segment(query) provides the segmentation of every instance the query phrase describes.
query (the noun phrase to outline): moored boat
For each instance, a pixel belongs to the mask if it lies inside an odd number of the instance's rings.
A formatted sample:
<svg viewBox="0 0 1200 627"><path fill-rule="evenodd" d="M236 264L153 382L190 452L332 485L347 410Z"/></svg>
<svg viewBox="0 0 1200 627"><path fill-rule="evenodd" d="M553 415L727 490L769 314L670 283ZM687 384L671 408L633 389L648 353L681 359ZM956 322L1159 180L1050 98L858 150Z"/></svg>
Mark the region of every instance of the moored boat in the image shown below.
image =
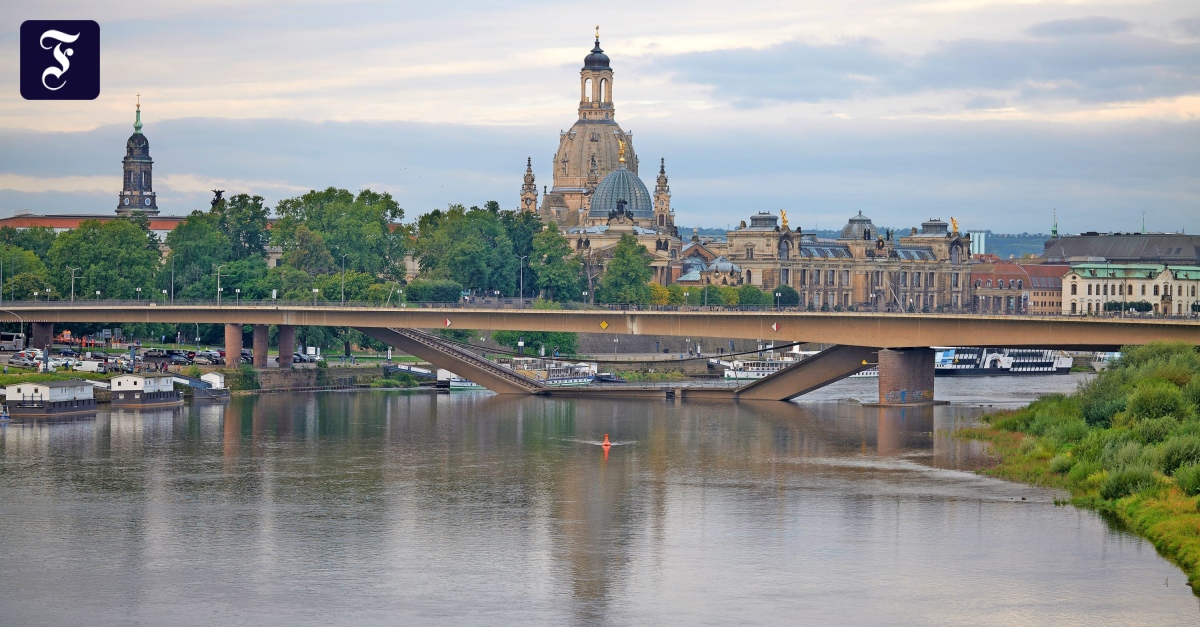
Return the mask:
<svg viewBox="0 0 1200 627"><path fill-rule="evenodd" d="M1063 374L1069 373L1073 365L1073 358L1063 351L1041 349L978 347L935 347L935 376L989 376L1012 375Z"/></svg>

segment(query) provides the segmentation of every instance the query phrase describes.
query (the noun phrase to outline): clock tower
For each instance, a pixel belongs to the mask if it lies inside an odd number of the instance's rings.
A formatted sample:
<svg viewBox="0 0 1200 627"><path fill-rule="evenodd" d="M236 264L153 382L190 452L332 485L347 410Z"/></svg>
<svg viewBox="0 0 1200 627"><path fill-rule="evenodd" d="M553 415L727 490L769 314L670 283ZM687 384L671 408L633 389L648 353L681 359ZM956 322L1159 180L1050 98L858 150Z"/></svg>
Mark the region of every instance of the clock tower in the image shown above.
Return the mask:
<svg viewBox="0 0 1200 627"><path fill-rule="evenodd" d="M116 212L123 215L139 213L157 216L159 212L156 202L156 196L152 189L152 160L149 154L148 140L142 133L142 123L140 117L140 95L135 116L134 132L127 141L126 155L123 161L123 189L120 195Z"/></svg>
<svg viewBox="0 0 1200 627"><path fill-rule="evenodd" d="M519 210L526 212L538 212L538 194L535 183L535 177L531 167L531 158L527 158L527 169L524 178L524 182L521 189Z"/></svg>

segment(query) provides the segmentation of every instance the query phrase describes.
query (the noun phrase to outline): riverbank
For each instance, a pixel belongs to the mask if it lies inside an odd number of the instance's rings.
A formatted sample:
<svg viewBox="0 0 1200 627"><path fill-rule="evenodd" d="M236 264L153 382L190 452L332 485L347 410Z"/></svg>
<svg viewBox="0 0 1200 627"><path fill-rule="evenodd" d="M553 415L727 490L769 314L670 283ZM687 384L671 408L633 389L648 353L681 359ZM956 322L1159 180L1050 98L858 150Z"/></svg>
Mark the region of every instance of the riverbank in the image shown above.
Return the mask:
<svg viewBox="0 0 1200 627"><path fill-rule="evenodd" d="M1161 554L1184 570L1194 593L1200 596L1200 463L1200 356L1191 345L1159 343L1126 348L1121 359L1070 395L1047 395L1021 409L986 416L987 426L961 431L959 436L988 442L999 463L981 472L992 476L1067 491L1072 505L1095 510L1122 527L1149 540Z"/></svg>

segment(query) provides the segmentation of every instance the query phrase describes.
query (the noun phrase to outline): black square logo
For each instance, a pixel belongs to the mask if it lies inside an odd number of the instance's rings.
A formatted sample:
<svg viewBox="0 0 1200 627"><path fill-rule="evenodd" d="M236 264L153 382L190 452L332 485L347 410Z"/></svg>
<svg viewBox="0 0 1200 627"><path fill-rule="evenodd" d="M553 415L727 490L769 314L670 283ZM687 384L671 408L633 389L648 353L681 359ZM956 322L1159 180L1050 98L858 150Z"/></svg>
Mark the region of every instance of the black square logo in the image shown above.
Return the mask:
<svg viewBox="0 0 1200 627"><path fill-rule="evenodd" d="M100 29L97 22L88 20L30 20L22 23L20 33L20 93L26 100L93 100L100 94Z"/></svg>

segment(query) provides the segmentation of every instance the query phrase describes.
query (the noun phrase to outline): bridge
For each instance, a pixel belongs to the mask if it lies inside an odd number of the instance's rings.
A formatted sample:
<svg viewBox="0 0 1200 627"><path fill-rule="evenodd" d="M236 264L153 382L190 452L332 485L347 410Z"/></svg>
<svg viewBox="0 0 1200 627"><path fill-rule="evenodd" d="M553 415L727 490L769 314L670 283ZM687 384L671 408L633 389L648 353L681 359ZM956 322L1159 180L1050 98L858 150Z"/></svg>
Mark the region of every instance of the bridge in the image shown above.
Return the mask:
<svg viewBox="0 0 1200 627"><path fill-rule="evenodd" d="M749 311L676 308L660 310L614 309L549 310L461 307L391 307L262 301L242 304L186 303L174 304L93 300L9 303L0 313L0 320L33 322L32 346L44 345L52 338L55 323L183 323L226 324L226 354L240 355L243 325L253 325L254 364L266 365L268 324L279 326L280 367L291 367L296 326L350 326L403 350L470 378L487 376L490 382L476 381L500 393L546 393L500 373L487 374L471 353L439 349L425 334L405 334L404 329L455 329L577 332L622 335L656 335L770 340L775 343L808 342L835 345L835 350L804 361L776 376L739 389L732 397L783 400L860 370L864 361L878 361L880 403L890 404L930 402L933 392L933 346L991 346L1113 351L1122 345L1167 340L1200 345L1200 321L1193 319L1007 316L992 315L849 312L810 312L780 309ZM692 390L692 397L729 392Z"/></svg>

